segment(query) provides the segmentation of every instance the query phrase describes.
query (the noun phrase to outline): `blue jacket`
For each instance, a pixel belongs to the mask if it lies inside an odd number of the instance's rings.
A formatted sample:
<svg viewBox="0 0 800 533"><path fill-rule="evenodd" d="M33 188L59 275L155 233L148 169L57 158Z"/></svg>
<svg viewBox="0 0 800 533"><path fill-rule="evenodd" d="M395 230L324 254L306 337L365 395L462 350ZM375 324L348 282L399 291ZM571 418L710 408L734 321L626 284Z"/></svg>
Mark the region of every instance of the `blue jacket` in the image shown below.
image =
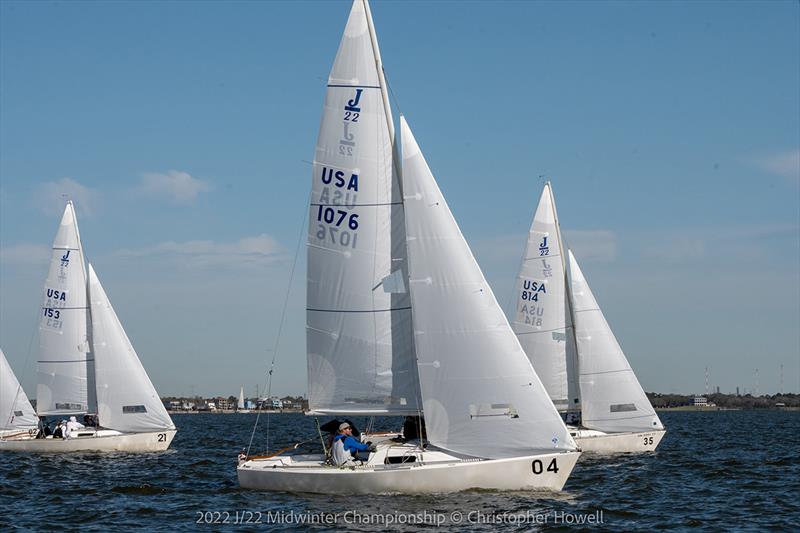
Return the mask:
<svg viewBox="0 0 800 533"><path fill-rule="evenodd" d="M369 450L369 445L362 443L352 436L347 436L343 434L337 434L334 439L334 443L335 441L343 439L343 443L344 449L352 454L356 452L365 452Z"/></svg>

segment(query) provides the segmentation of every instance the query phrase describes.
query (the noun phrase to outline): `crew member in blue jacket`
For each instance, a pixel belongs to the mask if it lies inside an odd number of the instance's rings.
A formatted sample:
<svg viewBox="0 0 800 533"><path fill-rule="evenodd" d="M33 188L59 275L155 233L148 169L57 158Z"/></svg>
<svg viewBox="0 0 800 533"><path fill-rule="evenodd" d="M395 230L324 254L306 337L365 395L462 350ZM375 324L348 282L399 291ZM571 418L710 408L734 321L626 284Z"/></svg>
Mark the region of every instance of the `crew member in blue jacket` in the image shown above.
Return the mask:
<svg viewBox="0 0 800 533"><path fill-rule="evenodd" d="M362 443L351 434L353 429L347 422L343 422L338 429L338 434L334 437L333 444L333 451L332 455L335 463L338 466L356 464L353 459L360 459L357 454L364 451L366 461L366 452L375 451L375 447L369 443Z"/></svg>

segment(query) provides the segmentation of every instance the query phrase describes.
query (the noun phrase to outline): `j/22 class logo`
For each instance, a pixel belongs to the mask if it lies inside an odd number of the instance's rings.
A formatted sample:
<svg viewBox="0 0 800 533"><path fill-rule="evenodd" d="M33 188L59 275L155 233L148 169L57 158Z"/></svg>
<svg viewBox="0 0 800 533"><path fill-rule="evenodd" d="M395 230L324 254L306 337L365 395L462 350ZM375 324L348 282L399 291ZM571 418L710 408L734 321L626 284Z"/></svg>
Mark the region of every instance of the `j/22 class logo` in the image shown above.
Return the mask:
<svg viewBox="0 0 800 533"><path fill-rule="evenodd" d="M354 97L348 100L344 107L343 126L343 132L342 137L339 142L339 154L346 156L353 156L353 151L356 144L354 133L350 131L350 127L351 123L357 123L361 112L360 101L363 90L362 88L357 88Z"/></svg>
<svg viewBox="0 0 800 533"><path fill-rule="evenodd" d="M542 241L539 245L539 250L540 256L548 256L549 254L549 247L547 242L548 238L548 236L544 236Z"/></svg>

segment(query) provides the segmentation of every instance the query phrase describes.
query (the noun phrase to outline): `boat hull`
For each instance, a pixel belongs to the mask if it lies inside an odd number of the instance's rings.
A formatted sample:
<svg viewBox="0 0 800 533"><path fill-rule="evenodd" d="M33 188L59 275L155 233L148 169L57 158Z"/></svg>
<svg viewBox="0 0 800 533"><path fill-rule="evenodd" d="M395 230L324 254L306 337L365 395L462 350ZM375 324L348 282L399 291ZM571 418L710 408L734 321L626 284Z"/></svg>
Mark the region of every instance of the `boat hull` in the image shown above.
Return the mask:
<svg viewBox="0 0 800 533"><path fill-rule="evenodd" d="M250 460L241 463L237 469L239 482L242 488L271 491L302 492L329 494L360 494L393 493L416 494L465 491L471 489L520 490L536 489L558 491L562 489L581 452L564 452L504 459L447 461L438 464L423 463L404 465L382 465L350 467L316 466L280 466L280 459Z"/></svg>
<svg viewBox="0 0 800 533"><path fill-rule="evenodd" d="M580 429L571 433L578 446L585 452L608 454L617 453L634 453L655 451L665 434L667 430L623 433L605 433L593 430Z"/></svg>
<svg viewBox="0 0 800 533"><path fill-rule="evenodd" d="M92 436L63 439L34 439L0 440L0 451L8 451L38 453L106 452L154 452L166 450L170 445L177 431L174 429L155 432L128 434L119 433L106 435Z"/></svg>

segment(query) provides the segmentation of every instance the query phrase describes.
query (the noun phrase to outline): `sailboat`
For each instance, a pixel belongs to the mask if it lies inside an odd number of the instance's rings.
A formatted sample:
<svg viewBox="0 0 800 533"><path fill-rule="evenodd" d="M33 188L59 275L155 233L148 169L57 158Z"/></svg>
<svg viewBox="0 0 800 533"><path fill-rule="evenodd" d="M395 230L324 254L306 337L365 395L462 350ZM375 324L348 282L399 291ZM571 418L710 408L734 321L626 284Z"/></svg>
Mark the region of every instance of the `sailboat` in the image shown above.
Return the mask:
<svg viewBox="0 0 800 533"><path fill-rule="evenodd" d="M635 452L655 450L665 433L664 427L651 405L603 315L571 251L564 257L564 247L551 184L546 182L529 233L525 254L516 280L515 295L516 308L512 326L530 360L543 382L553 403L568 423L572 435L583 451L608 452Z"/></svg>
<svg viewBox="0 0 800 533"><path fill-rule="evenodd" d="M240 392L237 404L237 413L250 413L251 411L250 409L246 409L245 402L243 385L240 389Z"/></svg>
<svg viewBox="0 0 800 533"><path fill-rule="evenodd" d="M32 436L38 432L38 420L31 404L17 379L6 358L4 352L0 348L0 438L8 438Z"/></svg>
<svg viewBox="0 0 800 533"><path fill-rule="evenodd" d="M74 209L71 200L66 206L53 246L53 253L48 277L45 286L39 329L39 351L37 397L37 412L39 416L64 417L96 413L97 425L72 432L71 438L59 439L51 437L36 439L32 435L0 438L0 450L40 452L109 451L140 452L166 450L174 438L176 430L128 338L91 264L87 272Z"/></svg>
<svg viewBox="0 0 800 533"><path fill-rule="evenodd" d="M402 162L398 156L384 76L369 6L366 0L354 1L329 81L313 171L308 242L307 349L309 384L309 414L316 415L425 416L427 439L372 438L376 448L363 465L342 468L327 464L324 453L241 457L237 471L241 487L264 490L360 494L388 492L423 493L458 491L473 488L510 490L531 489L561 490L580 453L511 329L455 221L405 119L401 117Z"/></svg>

